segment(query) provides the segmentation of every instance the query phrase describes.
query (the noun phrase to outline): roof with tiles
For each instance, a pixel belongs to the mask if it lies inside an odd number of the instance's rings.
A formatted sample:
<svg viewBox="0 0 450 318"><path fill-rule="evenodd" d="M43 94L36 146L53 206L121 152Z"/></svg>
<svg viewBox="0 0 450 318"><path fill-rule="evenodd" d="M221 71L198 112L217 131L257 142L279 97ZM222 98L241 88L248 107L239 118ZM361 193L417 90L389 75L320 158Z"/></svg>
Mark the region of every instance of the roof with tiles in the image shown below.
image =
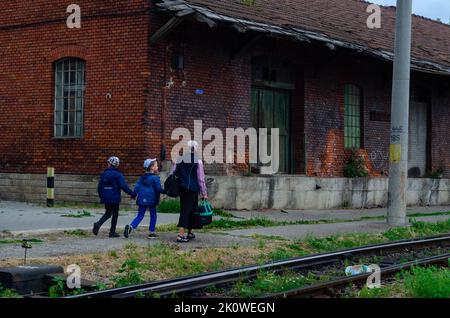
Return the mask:
<svg viewBox="0 0 450 318"><path fill-rule="evenodd" d="M200 10L204 14L209 12L209 17L216 20L214 15L242 20L273 26L287 30L298 29L323 35L332 40L336 40L355 45L360 48L368 48L372 50L387 53L387 58L391 60L394 49L395 31L395 17L396 11L395 7L381 7L381 29L369 29L366 22L371 13L367 13L367 8L370 3L360 0L255 0L253 5L243 4L241 0L164 0L166 7L171 3L181 9L180 4L186 4L195 10ZM422 17L413 14L413 32L412 53L413 61L437 64L440 73L450 73L450 26L445 24Z"/></svg>

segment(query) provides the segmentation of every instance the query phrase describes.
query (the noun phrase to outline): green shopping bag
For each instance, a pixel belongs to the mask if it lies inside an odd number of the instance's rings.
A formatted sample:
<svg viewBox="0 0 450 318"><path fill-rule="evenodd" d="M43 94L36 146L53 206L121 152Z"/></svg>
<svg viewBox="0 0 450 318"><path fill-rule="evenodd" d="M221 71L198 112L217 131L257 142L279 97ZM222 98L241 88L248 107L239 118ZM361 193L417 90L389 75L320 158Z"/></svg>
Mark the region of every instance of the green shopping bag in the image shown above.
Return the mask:
<svg viewBox="0 0 450 318"><path fill-rule="evenodd" d="M203 199L201 203L198 206L196 213L196 223L200 228L204 226L208 225L212 223L213 211L213 207L209 201L205 199Z"/></svg>

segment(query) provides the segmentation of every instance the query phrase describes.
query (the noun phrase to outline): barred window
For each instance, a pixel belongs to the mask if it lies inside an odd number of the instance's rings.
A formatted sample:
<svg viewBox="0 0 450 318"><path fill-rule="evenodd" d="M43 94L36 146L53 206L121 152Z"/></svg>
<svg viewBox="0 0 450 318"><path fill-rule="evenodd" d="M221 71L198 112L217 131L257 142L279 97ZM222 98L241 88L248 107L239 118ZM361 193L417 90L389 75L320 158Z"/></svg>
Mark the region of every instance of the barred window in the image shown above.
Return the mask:
<svg viewBox="0 0 450 318"><path fill-rule="evenodd" d="M361 125L362 93L360 88L354 85L345 85L344 104L345 104L344 123L344 144L345 148L356 149L361 147Z"/></svg>
<svg viewBox="0 0 450 318"><path fill-rule="evenodd" d="M62 138L69 137L83 137L83 110L84 102L85 80L85 61L75 58L65 58L55 63L55 83L54 132L54 136Z"/></svg>

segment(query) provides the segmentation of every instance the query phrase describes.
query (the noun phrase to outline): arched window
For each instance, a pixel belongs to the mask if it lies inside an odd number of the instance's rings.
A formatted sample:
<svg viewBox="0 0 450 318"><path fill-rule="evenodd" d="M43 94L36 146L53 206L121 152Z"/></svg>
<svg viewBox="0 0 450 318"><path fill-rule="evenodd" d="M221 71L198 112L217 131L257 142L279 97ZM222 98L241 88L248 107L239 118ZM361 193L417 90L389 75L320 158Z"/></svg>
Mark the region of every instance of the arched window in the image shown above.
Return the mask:
<svg viewBox="0 0 450 318"><path fill-rule="evenodd" d="M354 85L349 84L345 85L344 100L345 109L344 118L344 145L346 149L357 149L362 147L361 136L362 131L361 126L362 100L362 91L359 87Z"/></svg>
<svg viewBox="0 0 450 318"><path fill-rule="evenodd" d="M77 58L65 58L55 63L55 88L54 127L54 136L62 138L78 138L83 136L83 110L84 102L85 80L85 62Z"/></svg>

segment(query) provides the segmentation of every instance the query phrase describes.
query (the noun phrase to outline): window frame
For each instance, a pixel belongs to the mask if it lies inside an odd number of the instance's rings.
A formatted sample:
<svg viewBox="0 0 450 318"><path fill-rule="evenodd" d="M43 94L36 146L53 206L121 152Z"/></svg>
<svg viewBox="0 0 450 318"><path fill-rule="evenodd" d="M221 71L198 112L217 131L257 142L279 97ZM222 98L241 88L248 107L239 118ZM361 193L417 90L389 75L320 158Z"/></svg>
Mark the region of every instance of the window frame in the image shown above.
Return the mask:
<svg viewBox="0 0 450 318"><path fill-rule="evenodd" d="M76 57L65 57L58 60L53 63L53 80L54 100L53 123L53 138L58 139L80 139L84 138L84 112L86 81L86 60ZM66 73L69 79L66 82ZM72 69L72 65L75 65L75 69ZM81 73L81 79L78 78ZM64 115L67 111L67 117ZM73 104L70 103L72 99ZM67 95L67 104L66 100Z"/></svg>
<svg viewBox="0 0 450 318"><path fill-rule="evenodd" d="M364 149L364 129L363 125L364 113L364 104L363 89L358 85L352 83L344 84L344 149ZM359 134L355 133L355 130L360 132ZM359 105L355 103L357 101ZM357 124L354 124L356 120Z"/></svg>

